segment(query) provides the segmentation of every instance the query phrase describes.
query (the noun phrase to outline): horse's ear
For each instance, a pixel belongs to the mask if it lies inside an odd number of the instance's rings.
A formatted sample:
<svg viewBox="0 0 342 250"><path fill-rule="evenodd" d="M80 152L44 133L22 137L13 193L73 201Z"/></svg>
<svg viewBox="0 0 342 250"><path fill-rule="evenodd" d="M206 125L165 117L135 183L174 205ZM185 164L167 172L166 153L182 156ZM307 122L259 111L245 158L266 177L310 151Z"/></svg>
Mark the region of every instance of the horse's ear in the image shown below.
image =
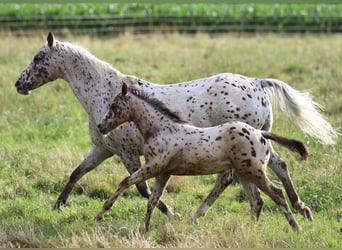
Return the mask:
<svg viewBox="0 0 342 250"><path fill-rule="evenodd" d="M122 95L125 96L127 95L128 89L127 85L123 80L122 85Z"/></svg>
<svg viewBox="0 0 342 250"><path fill-rule="evenodd" d="M47 41L48 45L50 48L54 46L55 39L53 33L51 32L49 32L47 37Z"/></svg>

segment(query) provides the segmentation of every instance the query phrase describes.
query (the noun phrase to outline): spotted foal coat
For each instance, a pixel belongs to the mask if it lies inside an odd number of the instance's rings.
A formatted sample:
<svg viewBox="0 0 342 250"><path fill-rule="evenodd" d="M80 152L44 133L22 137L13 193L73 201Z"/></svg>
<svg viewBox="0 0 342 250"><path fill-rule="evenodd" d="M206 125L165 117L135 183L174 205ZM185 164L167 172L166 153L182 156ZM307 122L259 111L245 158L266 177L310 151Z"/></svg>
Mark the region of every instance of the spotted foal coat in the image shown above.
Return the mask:
<svg viewBox="0 0 342 250"><path fill-rule="evenodd" d="M124 82L122 89L122 93L117 96L99 127L100 131L105 134L126 122L134 122L144 138L144 155L146 162L142 167L121 182L117 190L105 203L103 207L96 216L96 220L102 219L104 212L110 208L122 192L132 185L156 177L155 187L149 200L145 221L145 230L148 231L152 212L158 202L171 175L194 175L219 174L217 182L226 181L220 174L225 174L227 170L233 168L239 176L255 185L272 199L283 211L290 225L297 230L301 229L294 217L280 189L273 184L266 176L266 167L274 151L270 145L268 139L273 140L290 149L299 153L305 160L308 154L304 144L298 141L284 138L268 132L258 130L245 123L237 121L206 128L200 128L191 125L172 112L156 99L150 99L147 94L135 89L127 90L127 86ZM202 207L190 218L190 222L196 222L197 218L208 208ZM215 187L211 193L216 192Z"/></svg>
<svg viewBox="0 0 342 250"><path fill-rule="evenodd" d="M169 107L191 123L200 127L206 127L220 124L233 120L241 120L258 129L271 130L273 119L269 96L273 97L285 113L306 132L324 143L333 143L336 138L336 133L329 123L320 115L308 93L295 90L282 81L274 79L261 79L251 78L236 74L224 73L183 83L163 85L149 83L145 80L125 75L107 63L98 59L83 48L66 42L61 42L55 39L52 33L48 33L47 42L37 53L29 64L23 71L15 84L18 93L26 95L31 91L57 79L64 79L69 85L88 115L89 121L89 133L93 144L91 149L79 166L72 172L68 182L58 198L54 208L61 210L74 186L83 176L98 166L106 159L115 154L120 156L129 173L133 173L140 165L140 156L142 152L143 139L136 127L131 123L123 126L105 137L98 130L97 125L103 117L115 95L121 92L121 83L123 79L140 89L161 100ZM308 218L312 218L310 210L300 199L291 180L288 170L284 167L282 162L277 157L271 159L269 165L281 180L293 206L297 208L299 212ZM260 202L254 198L258 191L251 183L243 181L245 190L251 202L254 212L260 210ZM142 182L137 185L138 190L143 196L148 197L150 192L146 183ZM172 217L172 213L164 203L160 202L157 207ZM227 173L227 185L232 181L232 173Z"/></svg>

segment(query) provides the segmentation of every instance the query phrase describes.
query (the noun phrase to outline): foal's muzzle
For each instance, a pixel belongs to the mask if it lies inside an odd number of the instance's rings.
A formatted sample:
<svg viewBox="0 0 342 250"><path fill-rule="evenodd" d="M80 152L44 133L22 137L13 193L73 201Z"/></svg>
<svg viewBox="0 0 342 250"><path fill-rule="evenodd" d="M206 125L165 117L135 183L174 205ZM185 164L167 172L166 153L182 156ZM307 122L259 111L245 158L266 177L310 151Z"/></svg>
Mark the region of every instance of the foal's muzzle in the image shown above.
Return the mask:
<svg viewBox="0 0 342 250"><path fill-rule="evenodd" d="M105 135L106 134L109 132L107 128L105 128L107 127L102 124L98 124L98 128L101 133Z"/></svg>

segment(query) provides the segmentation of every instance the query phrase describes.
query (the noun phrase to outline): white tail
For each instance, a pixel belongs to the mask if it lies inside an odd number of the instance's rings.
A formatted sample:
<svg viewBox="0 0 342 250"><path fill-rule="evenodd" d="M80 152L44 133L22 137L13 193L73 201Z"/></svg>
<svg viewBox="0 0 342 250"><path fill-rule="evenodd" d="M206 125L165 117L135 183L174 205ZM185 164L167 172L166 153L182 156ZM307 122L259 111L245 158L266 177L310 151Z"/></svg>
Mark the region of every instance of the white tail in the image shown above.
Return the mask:
<svg viewBox="0 0 342 250"><path fill-rule="evenodd" d="M276 79L260 79L261 86L265 89L275 104L278 103L281 110L294 120L301 129L304 132L317 139L324 144L335 144L338 134L329 122L325 120L318 110L322 110L321 106L313 101L309 92L303 91L297 91L284 82Z"/></svg>

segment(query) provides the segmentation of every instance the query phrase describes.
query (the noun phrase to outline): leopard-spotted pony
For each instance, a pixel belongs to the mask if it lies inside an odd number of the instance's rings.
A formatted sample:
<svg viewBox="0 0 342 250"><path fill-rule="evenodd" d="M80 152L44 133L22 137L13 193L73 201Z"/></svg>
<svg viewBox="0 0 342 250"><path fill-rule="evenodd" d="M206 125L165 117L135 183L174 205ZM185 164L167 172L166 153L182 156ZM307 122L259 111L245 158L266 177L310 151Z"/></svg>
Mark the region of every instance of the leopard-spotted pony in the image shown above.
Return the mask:
<svg viewBox="0 0 342 250"><path fill-rule="evenodd" d="M216 126L205 128L196 127L189 124L167 108L159 101L151 98L145 93L133 88L128 90L127 85L123 82L122 93L117 96L103 120L98 126L100 131L105 134L126 122L134 122L144 139L144 148L143 153L146 161L144 165L121 182L117 190L106 202L96 216L96 220L102 219L104 212L112 206L121 193L132 185L152 178L156 179L154 188L148 202L148 206L145 221L145 231L149 230L150 219L153 211L158 202L171 175L195 175L218 174L218 181L224 181L219 176L229 169L233 168L238 175L251 182L271 198L281 208L289 223L296 230L301 230L292 213L280 189L273 184L266 176L266 166L271 158L279 158L270 145L268 139L274 140L284 146L299 153L303 159L307 159L308 153L305 146L302 142L281 137L269 132L258 130L245 123L238 121L229 122ZM189 220L195 222L199 216L203 215L201 207ZM223 191L214 189L211 193L220 193Z"/></svg>
<svg viewBox="0 0 342 250"><path fill-rule="evenodd" d="M62 210L73 187L85 174L94 169L106 159L116 154L120 156L129 173L133 173L140 165L140 156L142 152L143 139L136 127L131 123L121 127L105 137L99 132L97 125L103 117L115 95L121 92L121 81L126 78L132 81L132 84L159 99L185 119L196 126L205 127L221 124L228 121L239 120L247 123L256 128L271 131L273 116L269 96L279 103L282 110L287 113L300 128L323 143L334 143L336 136L336 132L328 122L322 117L308 93L296 91L284 82L274 79L262 79L250 78L236 74L224 73L183 83L164 85L153 84L141 79L125 75L107 63L100 60L84 49L79 46L56 40L51 32L47 35L47 42L37 53L29 64L23 71L15 84L18 93L26 95L31 91L57 79L64 79L69 85L89 117L89 132L93 145L91 149L79 166L71 174L68 182L58 198L54 208ZM269 165L281 180L292 204L302 214L308 218L312 218L310 210L300 199L291 180L288 170L282 166L281 162L270 161ZM243 181L246 193L249 197L254 211L260 210L262 204L254 198L257 191L254 185ZM145 181L136 185L143 197L149 197L150 191ZM164 213L172 217L173 213L163 202L159 202L157 206ZM227 177L227 186L232 180L232 172Z"/></svg>

